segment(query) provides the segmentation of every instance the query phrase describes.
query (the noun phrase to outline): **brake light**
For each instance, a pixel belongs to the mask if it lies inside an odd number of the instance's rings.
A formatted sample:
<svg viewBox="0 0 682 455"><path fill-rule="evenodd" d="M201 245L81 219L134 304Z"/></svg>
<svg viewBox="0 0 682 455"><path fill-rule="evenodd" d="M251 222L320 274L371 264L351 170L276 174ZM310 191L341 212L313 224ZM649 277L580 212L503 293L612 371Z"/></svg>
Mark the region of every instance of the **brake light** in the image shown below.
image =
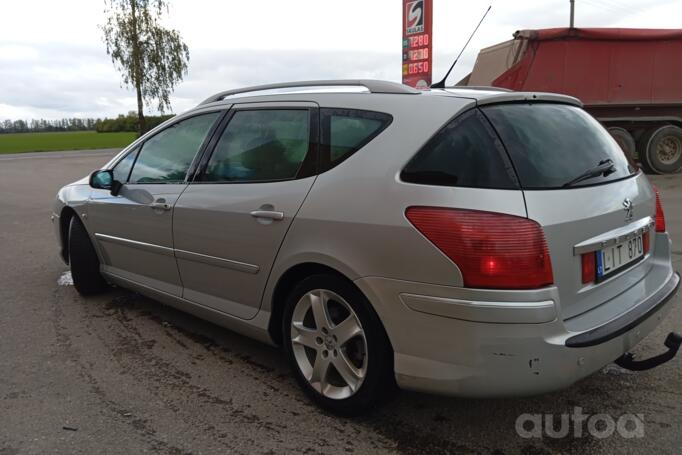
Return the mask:
<svg viewBox="0 0 682 455"><path fill-rule="evenodd" d="M549 252L542 229L538 223L523 217L480 211L431 207L409 207L406 212L407 219L431 242L460 268L465 286L481 288L512 289L533 289L553 284L553 276Z"/></svg>
<svg viewBox="0 0 682 455"><path fill-rule="evenodd" d="M657 187L653 186L656 196L656 216L655 220L656 224L656 232L666 232L665 218L660 198L660 192Z"/></svg>
<svg viewBox="0 0 682 455"><path fill-rule="evenodd" d="M582 271L582 283L586 284L594 282L596 277L596 255L594 251L589 253L585 253L581 255Z"/></svg>

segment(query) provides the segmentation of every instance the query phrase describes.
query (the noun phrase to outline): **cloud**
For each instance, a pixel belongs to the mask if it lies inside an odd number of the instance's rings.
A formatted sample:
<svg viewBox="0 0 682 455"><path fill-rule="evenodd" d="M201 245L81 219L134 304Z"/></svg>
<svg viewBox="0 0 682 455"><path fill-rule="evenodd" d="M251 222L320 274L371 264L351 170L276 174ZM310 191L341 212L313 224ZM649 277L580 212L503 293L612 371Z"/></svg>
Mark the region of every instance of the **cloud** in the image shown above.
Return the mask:
<svg viewBox="0 0 682 455"><path fill-rule="evenodd" d="M29 114L33 111L49 118L68 116L100 116L120 112L124 108L127 94L121 91L118 81L118 77L105 53L94 47L75 45L20 45L0 45L0 78L3 82L0 86L0 104L14 106L14 113L24 111ZM18 56L6 49L23 48L22 54ZM0 117L11 117L3 106L0 110ZM100 106L109 106L103 112Z"/></svg>
<svg viewBox="0 0 682 455"><path fill-rule="evenodd" d="M41 117L52 118L80 116L95 117L111 116L137 109L133 92L120 88L120 77L114 70L108 58L99 48L80 46L41 46L30 49L37 54L37 58L8 60L0 58L0 80L6 81L0 85L0 118L16 118L18 113L25 117ZM353 51L277 50L199 50L192 53L189 75L177 87L171 100L175 113L191 108L213 93L239 87L286 81L322 79L365 78L399 80L400 54L373 52L359 54Z"/></svg>

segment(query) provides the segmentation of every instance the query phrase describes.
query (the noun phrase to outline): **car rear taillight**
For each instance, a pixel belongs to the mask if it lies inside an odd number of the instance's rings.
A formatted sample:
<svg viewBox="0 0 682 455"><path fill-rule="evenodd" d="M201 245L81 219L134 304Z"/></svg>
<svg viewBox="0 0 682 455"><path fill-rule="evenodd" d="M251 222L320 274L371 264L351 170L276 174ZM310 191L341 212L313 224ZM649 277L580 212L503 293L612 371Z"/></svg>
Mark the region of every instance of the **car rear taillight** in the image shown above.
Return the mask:
<svg viewBox="0 0 682 455"><path fill-rule="evenodd" d="M660 198L660 193L657 187L653 186L656 196L656 220L655 218L656 226L656 232L666 232L665 218Z"/></svg>
<svg viewBox="0 0 682 455"><path fill-rule="evenodd" d="M582 271L582 283L586 284L594 282L596 278L596 254L594 251L589 253L585 253L581 255Z"/></svg>
<svg viewBox="0 0 682 455"><path fill-rule="evenodd" d="M515 216L481 211L432 207L409 207L406 212L407 219L431 242L458 266L462 274L465 286L481 288L512 289L533 289L553 284L553 276L549 252L543 231L539 224L531 220Z"/></svg>
<svg viewBox="0 0 682 455"><path fill-rule="evenodd" d="M643 235L643 246L644 254L648 254L650 247L650 233L648 229Z"/></svg>

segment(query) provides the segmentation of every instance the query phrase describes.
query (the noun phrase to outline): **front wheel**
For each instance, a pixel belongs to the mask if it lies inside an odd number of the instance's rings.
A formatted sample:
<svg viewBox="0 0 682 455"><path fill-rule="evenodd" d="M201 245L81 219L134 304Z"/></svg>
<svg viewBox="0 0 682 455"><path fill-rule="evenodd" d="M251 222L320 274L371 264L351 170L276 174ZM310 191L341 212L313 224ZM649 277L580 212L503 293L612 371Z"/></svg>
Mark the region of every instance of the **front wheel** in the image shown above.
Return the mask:
<svg viewBox="0 0 682 455"><path fill-rule="evenodd" d="M101 275L99 269L100 263L85 227L75 216L70 220L68 246L69 260L73 282L76 289L81 295L89 295L102 292L109 287Z"/></svg>
<svg viewBox="0 0 682 455"><path fill-rule="evenodd" d="M334 413L347 416L361 414L377 403L387 398L395 388L395 381L393 377L393 352L382 324L367 300L353 284L339 277L331 275L316 275L303 280L293 291L287 300L283 322L284 345L298 381L306 393L320 406Z"/></svg>

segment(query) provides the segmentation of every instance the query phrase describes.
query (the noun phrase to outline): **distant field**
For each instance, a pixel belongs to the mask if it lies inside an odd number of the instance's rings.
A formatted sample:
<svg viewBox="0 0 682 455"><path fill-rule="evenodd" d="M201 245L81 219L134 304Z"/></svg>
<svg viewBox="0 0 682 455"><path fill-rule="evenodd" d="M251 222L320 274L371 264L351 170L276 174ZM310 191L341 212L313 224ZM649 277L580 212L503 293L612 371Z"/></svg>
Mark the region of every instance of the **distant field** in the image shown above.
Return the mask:
<svg viewBox="0 0 682 455"><path fill-rule="evenodd" d="M99 133L92 131L80 131L76 132L57 132L35 133L0 134L0 154L9 153L73 150L115 148L123 148L132 142L136 137L136 133L123 132L119 133Z"/></svg>

